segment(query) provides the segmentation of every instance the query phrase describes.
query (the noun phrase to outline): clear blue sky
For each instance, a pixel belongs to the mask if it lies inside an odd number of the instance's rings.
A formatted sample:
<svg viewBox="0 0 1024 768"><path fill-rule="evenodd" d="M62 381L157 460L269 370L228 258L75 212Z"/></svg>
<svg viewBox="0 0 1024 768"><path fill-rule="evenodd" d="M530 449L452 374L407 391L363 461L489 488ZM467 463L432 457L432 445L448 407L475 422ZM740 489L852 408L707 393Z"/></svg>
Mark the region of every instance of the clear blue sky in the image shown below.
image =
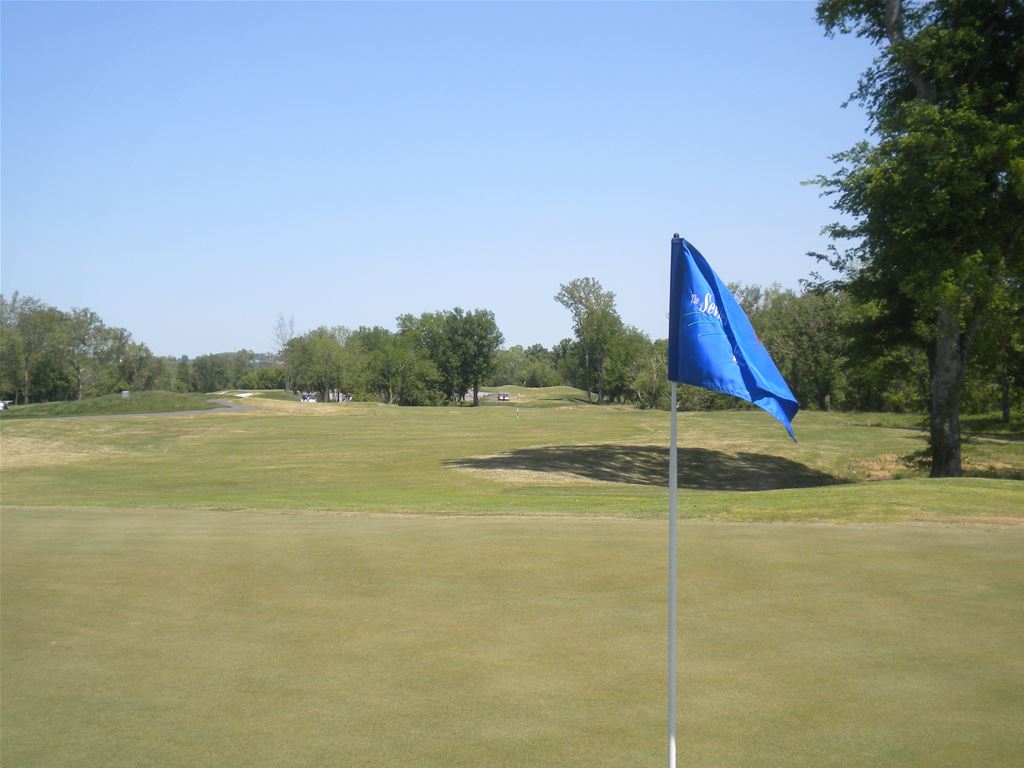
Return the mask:
<svg viewBox="0 0 1024 768"><path fill-rule="evenodd" d="M319 325L393 325L396 315L453 308L491 308L509 344L553 343L571 334L569 314L552 299L562 282L590 275L616 294L621 316L654 337L666 337L669 243L676 230L695 243L725 280L793 287L817 265L804 253L823 247L819 229L834 217L816 189L799 183L832 167L829 156L864 137L865 118L857 107L840 108L874 53L862 40L825 38L814 22L813 3L18 3L2 3L2 291L32 295L61 309L85 305L163 355L273 349L272 329L278 314L293 315L299 333Z"/></svg>

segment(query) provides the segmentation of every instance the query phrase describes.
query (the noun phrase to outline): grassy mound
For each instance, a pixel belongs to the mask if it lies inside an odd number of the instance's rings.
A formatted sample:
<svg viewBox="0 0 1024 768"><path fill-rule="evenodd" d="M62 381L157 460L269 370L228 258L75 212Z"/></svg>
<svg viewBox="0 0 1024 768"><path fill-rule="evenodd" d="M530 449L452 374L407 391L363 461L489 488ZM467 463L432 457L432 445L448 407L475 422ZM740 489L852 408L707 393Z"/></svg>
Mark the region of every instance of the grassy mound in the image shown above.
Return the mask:
<svg viewBox="0 0 1024 768"><path fill-rule="evenodd" d="M132 392L126 399L119 393L79 401L55 402L13 406L0 413L0 419L23 419L94 416L129 414L163 413L196 410L211 410L222 406L211 401L207 394L190 394L157 391L153 392Z"/></svg>
<svg viewBox="0 0 1024 768"><path fill-rule="evenodd" d="M584 404L589 402L588 393L581 389L565 386L533 388L511 385L482 388L486 395L481 394L480 405L544 407L552 407ZM509 393L509 401L498 401L498 393Z"/></svg>

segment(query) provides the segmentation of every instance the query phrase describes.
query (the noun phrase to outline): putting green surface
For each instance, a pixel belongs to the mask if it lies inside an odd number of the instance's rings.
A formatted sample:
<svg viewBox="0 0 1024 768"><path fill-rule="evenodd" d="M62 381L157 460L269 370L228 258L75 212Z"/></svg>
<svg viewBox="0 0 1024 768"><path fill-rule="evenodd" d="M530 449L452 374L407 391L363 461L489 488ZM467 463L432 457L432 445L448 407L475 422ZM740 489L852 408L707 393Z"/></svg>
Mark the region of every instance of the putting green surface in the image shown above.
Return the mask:
<svg viewBox="0 0 1024 768"><path fill-rule="evenodd" d="M14 766L301 766L658 765L664 761L665 526L657 520L316 516L217 511L5 508L3 544L3 764ZM680 764L692 766L1015 766L1024 750L1024 653L1024 528L692 523L680 527Z"/></svg>

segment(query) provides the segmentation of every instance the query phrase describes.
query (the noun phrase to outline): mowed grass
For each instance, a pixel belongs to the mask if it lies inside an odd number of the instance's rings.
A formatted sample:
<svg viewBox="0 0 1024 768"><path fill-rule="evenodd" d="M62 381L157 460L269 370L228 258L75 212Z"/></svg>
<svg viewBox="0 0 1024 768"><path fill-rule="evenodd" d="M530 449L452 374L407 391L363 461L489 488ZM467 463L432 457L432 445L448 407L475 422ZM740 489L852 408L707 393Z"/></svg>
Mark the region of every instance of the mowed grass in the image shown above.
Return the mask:
<svg viewBox="0 0 1024 768"><path fill-rule="evenodd" d="M392 766L656 766L664 761L665 528L659 521L613 519L317 516L212 511L9 508L3 512L3 764L14 766ZM680 527L680 737L682 766L1016 766L1024 748L1020 726L1024 719L1024 528L730 524L691 521Z"/></svg>
<svg viewBox="0 0 1024 768"><path fill-rule="evenodd" d="M135 392L124 398L120 393L78 401L54 402L11 406L8 410L0 412L0 421L44 418L122 415L176 412L195 410L210 410L223 406L211 401L210 396L190 393L152 392Z"/></svg>
<svg viewBox="0 0 1024 768"><path fill-rule="evenodd" d="M6 421L0 424L2 519L0 761L4 766L385 766L614 766L664 763L665 681L667 414L579 405L577 393L523 392L518 400L483 408L402 409L360 404L305 404L252 396L247 411L120 418ZM1017 766L1024 751L1024 485L1014 479L1024 466L1024 444L1017 433L974 433L965 446L966 466L979 477L930 482L900 460L925 445L915 421L859 415L800 414L797 445L763 412L680 414L680 638L680 764L692 766Z"/></svg>
<svg viewBox="0 0 1024 768"><path fill-rule="evenodd" d="M402 408L365 404L307 404L252 397L242 401L249 411L107 419L5 421L0 430L0 464L5 505L211 508L432 514L599 515L662 517L666 510L668 414L573 404L574 394L540 392L533 399L475 408ZM752 520L950 520L964 518L1016 518L1024 504L1020 483L1005 481L1024 472L1024 443L1017 434L970 437L965 446L965 464L977 477L946 483L929 482L902 460L925 446L925 433L911 426L878 427L867 417L804 412L796 421L800 444L793 444L774 420L760 411L680 414L680 510L684 516Z"/></svg>

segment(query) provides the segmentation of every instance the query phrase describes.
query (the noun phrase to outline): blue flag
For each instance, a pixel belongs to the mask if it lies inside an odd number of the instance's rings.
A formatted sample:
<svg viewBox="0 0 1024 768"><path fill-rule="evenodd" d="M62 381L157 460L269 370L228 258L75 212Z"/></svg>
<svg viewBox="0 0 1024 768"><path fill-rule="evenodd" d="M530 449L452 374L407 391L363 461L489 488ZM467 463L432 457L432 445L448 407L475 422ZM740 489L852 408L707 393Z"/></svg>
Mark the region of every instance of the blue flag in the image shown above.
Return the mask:
<svg viewBox="0 0 1024 768"><path fill-rule="evenodd" d="M734 395L764 409L782 423L792 438L796 440L790 421L796 416L799 405L738 303L702 255L689 243L677 235L672 239L668 380Z"/></svg>

